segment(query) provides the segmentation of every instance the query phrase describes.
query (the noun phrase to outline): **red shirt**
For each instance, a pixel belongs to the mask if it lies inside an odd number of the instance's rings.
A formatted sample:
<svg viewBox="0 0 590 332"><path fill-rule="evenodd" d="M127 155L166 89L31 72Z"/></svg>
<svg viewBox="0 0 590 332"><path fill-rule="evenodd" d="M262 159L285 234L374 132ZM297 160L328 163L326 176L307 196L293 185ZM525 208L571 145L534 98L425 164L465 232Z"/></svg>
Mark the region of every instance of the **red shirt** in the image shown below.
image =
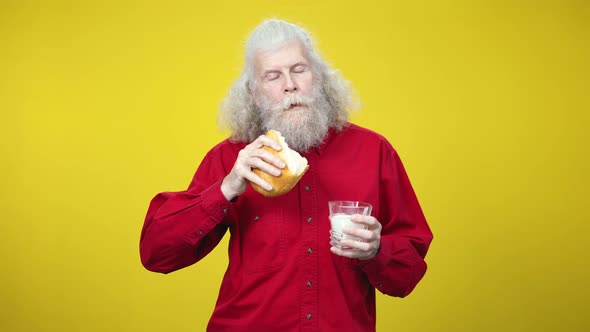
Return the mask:
<svg viewBox="0 0 590 332"><path fill-rule="evenodd" d="M216 306L208 326L208 331L355 331L375 331L375 289L392 296L404 297L412 291L426 271L425 257L432 235L398 155L383 136L350 123L340 132L331 130L321 146L301 155L308 159L309 169L294 189L284 196L267 198L257 193L250 187L233 202L227 202L220 189L221 180L230 172L238 153L246 145L232 143L226 140L214 147L205 157L186 191L160 193L151 202L141 235L140 248L142 262L148 270L167 273L189 266L206 256L220 241L229 228L231 236L229 242L229 264L221 285ZM373 204L372 214L382 225L381 249L374 258L364 261L338 256L330 252L328 205L329 200L358 200Z"/></svg>

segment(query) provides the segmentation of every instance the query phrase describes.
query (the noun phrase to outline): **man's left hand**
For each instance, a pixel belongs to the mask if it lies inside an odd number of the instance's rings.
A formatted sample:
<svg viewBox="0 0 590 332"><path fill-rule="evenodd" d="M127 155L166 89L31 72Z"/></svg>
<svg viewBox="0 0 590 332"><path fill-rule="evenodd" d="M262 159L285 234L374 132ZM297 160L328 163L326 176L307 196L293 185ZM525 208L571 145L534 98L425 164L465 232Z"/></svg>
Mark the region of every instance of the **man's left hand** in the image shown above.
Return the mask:
<svg viewBox="0 0 590 332"><path fill-rule="evenodd" d="M333 246L330 249L333 254L351 258L356 258L362 260L367 260L373 258L378 252L380 247L381 231L382 227L379 221L372 216L356 215L351 216L351 221L358 224L363 224L367 226L367 229L361 229L349 227L345 227L342 232L347 235L353 236L358 238L361 240L346 239L342 239L340 243L341 248Z"/></svg>

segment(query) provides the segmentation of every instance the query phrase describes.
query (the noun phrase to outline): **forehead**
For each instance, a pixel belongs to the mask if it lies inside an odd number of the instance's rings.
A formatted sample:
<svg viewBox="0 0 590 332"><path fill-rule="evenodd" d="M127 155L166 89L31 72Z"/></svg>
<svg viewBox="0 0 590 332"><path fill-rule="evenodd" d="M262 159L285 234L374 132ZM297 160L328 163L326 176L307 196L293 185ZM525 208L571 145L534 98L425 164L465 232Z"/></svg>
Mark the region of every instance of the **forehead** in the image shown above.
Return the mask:
<svg viewBox="0 0 590 332"><path fill-rule="evenodd" d="M256 52L254 60L255 69L259 72L263 72L269 70L278 70L290 67L298 63L308 63L307 55L301 42L295 40L286 43L275 49L269 50L260 50Z"/></svg>

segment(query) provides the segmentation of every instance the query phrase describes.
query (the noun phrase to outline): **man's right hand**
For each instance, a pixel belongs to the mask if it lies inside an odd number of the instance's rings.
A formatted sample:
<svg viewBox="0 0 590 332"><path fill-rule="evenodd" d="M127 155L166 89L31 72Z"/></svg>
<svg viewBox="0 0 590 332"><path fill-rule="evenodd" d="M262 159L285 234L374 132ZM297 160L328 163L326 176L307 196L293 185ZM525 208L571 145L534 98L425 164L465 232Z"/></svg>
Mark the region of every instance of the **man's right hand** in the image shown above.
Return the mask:
<svg viewBox="0 0 590 332"><path fill-rule="evenodd" d="M261 147L267 146L277 151L281 151L281 147L279 143L265 135L261 135L255 140L240 151L231 171L223 180L221 186L221 191L228 201L243 193L247 189L248 182L252 182L268 190L272 190L272 186L268 183L252 172L252 168L257 168L271 175L279 176L282 170L286 165L280 158L265 150Z"/></svg>

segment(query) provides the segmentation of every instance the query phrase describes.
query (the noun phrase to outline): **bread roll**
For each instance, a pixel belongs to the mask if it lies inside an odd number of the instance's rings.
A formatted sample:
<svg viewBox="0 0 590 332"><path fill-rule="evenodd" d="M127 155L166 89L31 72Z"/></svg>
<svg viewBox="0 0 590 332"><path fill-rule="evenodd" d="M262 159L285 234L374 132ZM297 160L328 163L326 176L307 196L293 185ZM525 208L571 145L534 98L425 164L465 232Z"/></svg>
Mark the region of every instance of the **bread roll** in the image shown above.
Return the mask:
<svg viewBox="0 0 590 332"><path fill-rule="evenodd" d="M295 151L289 148L280 132L274 130L270 130L265 134L279 143L282 147L281 151L277 151L269 147L265 146L262 148L273 154L278 156L286 165L279 176L274 176L255 168L252 171L261 178L272 185L273 189L270 192L252 182L251 184L254 190L267 197L276 197L287 193L294 187L308 169L308 160Z"/></svg>

